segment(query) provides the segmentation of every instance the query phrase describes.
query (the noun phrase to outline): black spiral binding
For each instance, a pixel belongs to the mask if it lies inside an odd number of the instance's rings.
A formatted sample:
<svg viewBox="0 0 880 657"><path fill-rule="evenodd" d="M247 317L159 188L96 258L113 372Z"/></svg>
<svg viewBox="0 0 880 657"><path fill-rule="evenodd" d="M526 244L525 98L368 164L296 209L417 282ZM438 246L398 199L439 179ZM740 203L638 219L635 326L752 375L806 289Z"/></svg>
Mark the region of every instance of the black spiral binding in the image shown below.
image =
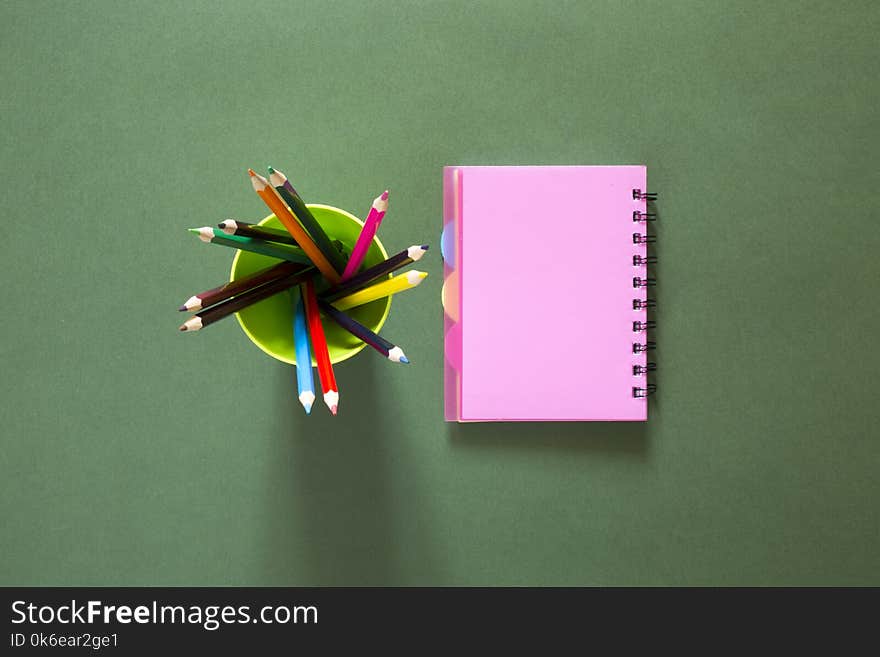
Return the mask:
<svg viewBox="0 0 880 657"><path fill-rule="evenodd" d="M647 383L632 387L632 398L645 398L655 393L657 389L656 385L652 383ZM637 223L645 223L657 221L657 214L653 212L636 210L632 212L632 222ZM656 279L648 276L633 276L632 281L633 289L645 289L656 286ZM648 298L633 298L632 303L633 311L642 311L656 308L656 300ZM656 363L649 362L644 365L632 365L632 375L636 377L644 377L657 369ZM634 245L644 245L656 243L656 236L645 232L632 233L632 240ZM632 324L632 332L640 333L652 330L656 327L656 322L652 320L634 320ZM632 354L639 354L645 353L656 349L656 343L649 340L632 343ZM657 200L657 193L646 192L639 189L632 189L632 197L634 201L653 202ZM635 254L632 258L632 266L641 267L658 262L656 256Z"/></svg>
<svg viewBox="0 0 880 657"><path fill-rule="evenodd" d="M632 394L634 398L642 398L650 396L656 392L656 385L647 383L645 387L632 387Z"/></svg>

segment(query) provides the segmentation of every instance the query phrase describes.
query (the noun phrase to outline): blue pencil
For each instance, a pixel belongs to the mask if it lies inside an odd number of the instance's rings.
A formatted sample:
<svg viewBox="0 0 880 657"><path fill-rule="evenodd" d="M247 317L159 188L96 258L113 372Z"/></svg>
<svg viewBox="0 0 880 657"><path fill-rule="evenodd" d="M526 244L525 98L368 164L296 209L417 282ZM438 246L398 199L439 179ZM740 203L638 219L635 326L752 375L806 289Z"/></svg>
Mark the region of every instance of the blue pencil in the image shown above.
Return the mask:
<svg viewBox="0 0 880 657"><path fill-rule="evenodd" d="M312 366L312 358L309 343L309 334L307 328L303 299L298 286L290 290L295 303L293 326L298 394L299 399L308 415L316 398Z"/></svg>

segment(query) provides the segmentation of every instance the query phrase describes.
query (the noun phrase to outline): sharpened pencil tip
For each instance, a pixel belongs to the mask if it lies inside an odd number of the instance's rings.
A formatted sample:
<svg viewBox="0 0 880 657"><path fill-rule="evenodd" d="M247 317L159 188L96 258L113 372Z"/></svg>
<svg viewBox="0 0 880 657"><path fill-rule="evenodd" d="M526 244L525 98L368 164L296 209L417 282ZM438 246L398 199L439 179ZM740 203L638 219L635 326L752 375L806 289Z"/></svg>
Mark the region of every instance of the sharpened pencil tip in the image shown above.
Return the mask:
<svg viewBox="0 0 880 657"><path fill-rule="evenodd" d="M179 327L179 331L180 331L184 332L188 330L187 329L186 325L184 324Z"/></svg>
<svg viewBox="0 0 880 657"><path fill-rule="evenodd" d="M288 187L290 184L286 176L281 172L270 166L268 169L268 176L270 184L274 187Z"/></svg>
<svg viewBox="0 0 880 657"><path fill-rule="evenodd" d="M184 304L185 305L181 305L178 310L181 311L186 311L187 309L186 305Z"/></svg>
<svg viewBox="0 0 880 657"><path fill-rule="evenodd" d="M426 251L429 250L429 245L427 244L423 244L425 245L421 245L421 248Z"/></svg>
<svg viewBox="0 0 880 657"><path fill-rule="evenodd" d="M200 234L200 229L196 228L190 228L189 227L188 232L195 234Z"/></svg>
<svg viewBox="0 0 880 657"><path fill-rule="evenodd" d="M309 415L310 415L312 407L312 404L303 404L304 409L306 414Z"/></svg>
<svg viewBox="0 0 880 657"><path fill-rule="evenodd" d="M249 168L248 169L248 174L253 177L257 175L255 171L253 169Z"/></svg>
<svg viewBox="0 0 880 657"><path fill-rule="evenodd" d="M338 407L335 405L334 405L330 407L330 410L333 416L336 416L337 414Z"/></svg>
<svg viewBox="0 0 880 657"><path fill-rule="evenodd" d="M384 190L380 197L383 201L386 201L388 198L389 194L389 190Z"/></svg>
<svg viewBox="0 0 880 657"><path fill-rule="evenodd" d="M405 356L401 356L399 360L399 362L406 364L408 364L410 363L409 359Z"/></svg>

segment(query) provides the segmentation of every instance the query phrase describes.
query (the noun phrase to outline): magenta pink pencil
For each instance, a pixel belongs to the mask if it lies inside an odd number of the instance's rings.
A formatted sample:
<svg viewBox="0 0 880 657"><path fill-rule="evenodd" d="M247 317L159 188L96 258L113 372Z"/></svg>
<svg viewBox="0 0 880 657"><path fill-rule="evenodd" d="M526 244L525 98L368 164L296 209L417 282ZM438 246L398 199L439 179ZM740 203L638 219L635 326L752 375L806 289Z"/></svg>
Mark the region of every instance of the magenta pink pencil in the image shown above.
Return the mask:
<svg viewBox="0 0 880 657"><path fill-rule="evenodd" d="M389 190L385 190L381 195L374 200L370 211L363 228L357 240L347 264L341 277L341 282L345 281L357 272L374 238L387 210Z"/></svg>

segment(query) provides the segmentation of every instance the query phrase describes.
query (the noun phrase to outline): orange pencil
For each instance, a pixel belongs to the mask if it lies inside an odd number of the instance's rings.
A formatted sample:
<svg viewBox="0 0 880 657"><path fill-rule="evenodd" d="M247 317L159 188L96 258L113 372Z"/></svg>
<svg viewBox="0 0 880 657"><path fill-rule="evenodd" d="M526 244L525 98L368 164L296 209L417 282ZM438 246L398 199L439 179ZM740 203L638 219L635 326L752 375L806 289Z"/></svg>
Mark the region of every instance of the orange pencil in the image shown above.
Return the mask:
<svg viewBox="0 0 880 657"><path fill-rule="evenodd" d="M281 222L294 239L328 281L335 285L340 281L340 275L333 267L308 234L302 227L297 219L265 178L256 173L251 169L247 169L254 189L273 213Z"/></svg>
<svg viewBox="0 0 880 657"><path fill-rule="evenodd" d="M304 307L311 340L323 393L323 399L333 415L337 414L339 394L319 313L319 309L312 279L306 279L304 286Z"/></svg>

